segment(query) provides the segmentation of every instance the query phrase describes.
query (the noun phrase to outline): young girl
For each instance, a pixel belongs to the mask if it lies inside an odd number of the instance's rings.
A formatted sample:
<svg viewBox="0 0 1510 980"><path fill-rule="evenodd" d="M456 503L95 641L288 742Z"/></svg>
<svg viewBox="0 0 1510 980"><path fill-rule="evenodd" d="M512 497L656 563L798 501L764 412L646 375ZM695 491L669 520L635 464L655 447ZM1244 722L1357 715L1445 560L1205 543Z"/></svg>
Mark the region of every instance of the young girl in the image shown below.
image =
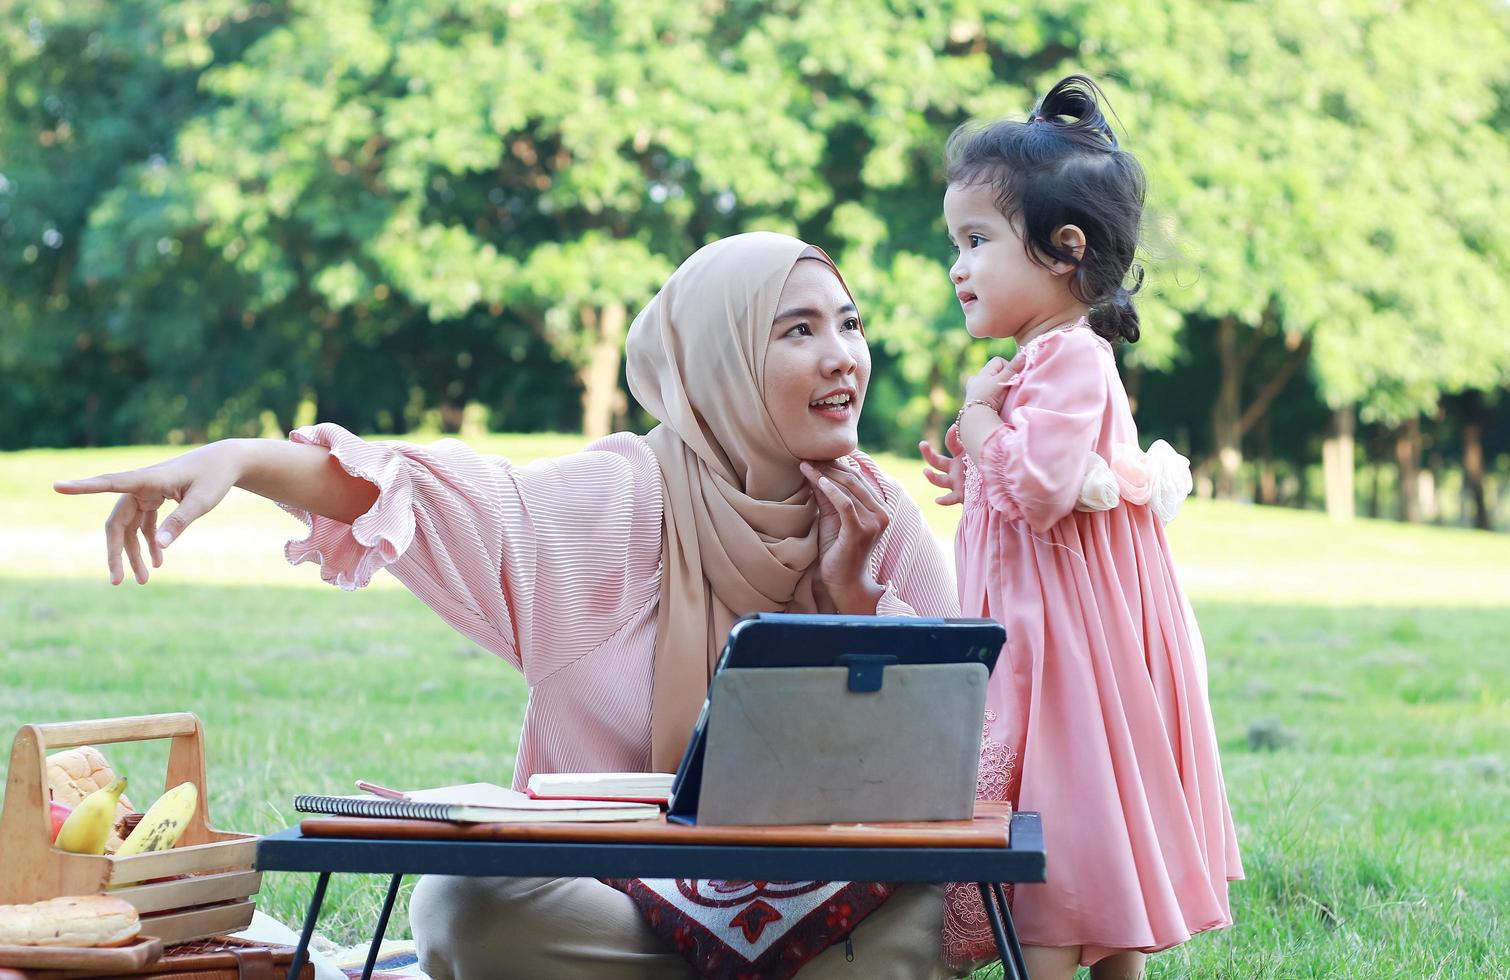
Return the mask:
<svg viewBox="0 0 1510 980"><path fill-rule="evenodd" d="M950 273L972 337L1015 338L1019 352L1009 365L996 357L966 384L962 409L946 440L953 458L921 443L928 478L965 506L955 545L962 614L997 618L1007 627L1008 647L991 681L982 765L981 795L1041 813L1049 854L1047 884L1017 887L1012 908L1034 980L1071 976L1081 963L1097 978L1139 976L1147 953L1171 947L1200 931L1231 924L1227 882L1243 877L1209 709L1203 643L1175 570L1163 529L1191 488L1187 461L1161 442L1143 453L1110 344L1139 338L1127 280L1138 240L1143 194L1142 170L1115 138L1098 105L1099 88L1078 74L1056 83L1025 122L1004 120L950 137L944 213L958 255ZM946 959L960 967L991 956L992 944L977 897L963 888L951 891L944 938Z"/></svg>

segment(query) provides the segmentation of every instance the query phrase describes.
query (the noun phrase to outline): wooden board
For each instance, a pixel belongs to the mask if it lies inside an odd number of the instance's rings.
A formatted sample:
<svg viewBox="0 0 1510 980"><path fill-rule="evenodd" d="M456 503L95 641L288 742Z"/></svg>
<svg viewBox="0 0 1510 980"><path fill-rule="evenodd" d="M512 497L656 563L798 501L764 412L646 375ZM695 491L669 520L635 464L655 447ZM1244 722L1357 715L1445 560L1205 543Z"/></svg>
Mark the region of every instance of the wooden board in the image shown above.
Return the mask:
<svg viewBox="0 0 1510 980"><path fill-rule="evenodd" d="M112 887L141 882L160 877L235 869L251 871L255 856L257 836L226 833L207 828L206 833L215 839L195 845L179 845L172 848L118 858L110 854L109 883Z"/></svg>
<svg viewBox="0 0 1510 980"><path fill-rule="evenodd" d="M253 870L247 870L177 878L166 881L111 889L109 894L128 900L141 915L190 908L243 899L259 892L261 873Z"/></svg>
<svg viewBox="0 0 1510 980"><path fill-rule="evenodd" d="M270 962L273 976L280 978L286 976L294 948L233 938L228 936L217 936L207 940L169 947L166 943L162 957L129 975L138 977L197 978L219 977L230 980L253 974L256 966ZM57 970L34 970L8 978L0 968L0 980L95 980L102 977L101 971ZM306 957L300 971L300 980L314 980L314 966ZM114 971L106 971L111 976L121 976Z"/></svg>
<svg viewBox="0 0 1510 980"><path fill-rule="evenodd" d="M664 819L615 823L532 823L464 824L436 821L339 817L308 818L300 823L301 832L309 837L387 839L570 842L837 847L894 847L1003 848L1008 846L1011 807L1008 803L978 802L974 819L965 821L778 826L687 826L668 822Z"/></svg>
<svg viewBox="0 0 1510 980"><path fill-rule="evenodd" d="M164 943L169 945L243 930L250 924L254 913L254 902L248 899L190 909L142 916L142 928L162 937Z"/></svg>
<svg viewBox="0 0 1510 980"><path fill-rule="evenodd" d="M71 970L107 972L133 972L158 960L163 952L163 942L156 937L138 936L135 942L124 946L105 948L22 946L0 945L0 967L57 970Z"/></svg>

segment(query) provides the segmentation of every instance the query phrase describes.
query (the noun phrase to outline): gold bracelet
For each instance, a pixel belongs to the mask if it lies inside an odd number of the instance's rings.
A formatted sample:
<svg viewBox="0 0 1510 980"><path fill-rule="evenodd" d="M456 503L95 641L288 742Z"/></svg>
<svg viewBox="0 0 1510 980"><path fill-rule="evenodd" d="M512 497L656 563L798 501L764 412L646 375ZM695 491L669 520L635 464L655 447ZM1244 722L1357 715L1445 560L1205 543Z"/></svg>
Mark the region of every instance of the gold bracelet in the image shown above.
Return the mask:
<svg viewBox="0 0 1510 980"><path fill-rule="evenodd" d="M990 409L999 415L1000 409L988 401L981 399L971 399L964 402L957 414L954 425L957 427L961 426L964 413L968 408L974 405L979 405Z"/></svg>

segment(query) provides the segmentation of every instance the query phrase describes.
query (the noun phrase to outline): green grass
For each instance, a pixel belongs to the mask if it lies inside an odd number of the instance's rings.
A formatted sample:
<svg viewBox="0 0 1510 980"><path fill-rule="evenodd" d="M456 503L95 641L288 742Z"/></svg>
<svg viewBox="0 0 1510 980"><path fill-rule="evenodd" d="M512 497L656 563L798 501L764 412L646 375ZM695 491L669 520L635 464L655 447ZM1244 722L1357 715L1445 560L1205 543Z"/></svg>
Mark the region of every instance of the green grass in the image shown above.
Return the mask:
<svg viewBox="0 0 1510 980"><path fill-rule="evenodd" d="M1213 709L1248 879L1232 888L1237 925L1151 959L1151 977L1510 977L1510 634L1510 536L1364 521L1341 527L1316 514L1191 501L1169 532L1207 641ZM109 501L61 498L47 488L53 479L150 463L170 449L0 454L0 733L29 722L181 710L198 712L208 729L210 817L223 828L265 833L292 823L294 792L343 789L361 775L402 784L510 776L525 691L514 671L468 643L388 578L349 596L320 583L314 566L286 567L279 545L300 526L268 503L237 492L178 542L148 588L107 586L100 529ZM322 932L353 943L374 920L385 882L347 875L333 880ZM149 803L163 774L164 748L144 742L109 753L133 778L137 805ZM258 906L285 921L298 921L313 884L305 875L268 874ZM481 446L520 461L580 445L574 437L498 437ZM922 502L933 497L914 459L880 458ZM955 514L924 503L934 529L946 537Z"/></svg>

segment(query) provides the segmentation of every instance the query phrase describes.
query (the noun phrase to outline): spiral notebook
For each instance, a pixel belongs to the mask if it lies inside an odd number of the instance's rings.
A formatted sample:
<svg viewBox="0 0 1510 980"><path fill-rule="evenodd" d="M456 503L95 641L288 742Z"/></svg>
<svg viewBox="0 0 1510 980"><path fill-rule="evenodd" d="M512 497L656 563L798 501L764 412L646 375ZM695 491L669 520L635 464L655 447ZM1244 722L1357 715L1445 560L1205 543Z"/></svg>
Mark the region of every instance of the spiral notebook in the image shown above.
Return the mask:
<svg viewBox="0 0 1510 980"><path fill-rule="evenodd" d="M597 822L645 820L658 818L662 810L658 805L576 800L538 800L513 790L487 783L473 783L393 794L398 798L367 794L355 796L296 795L293 806L300 812L347 816L412 819L472 823Z"/></svg>

